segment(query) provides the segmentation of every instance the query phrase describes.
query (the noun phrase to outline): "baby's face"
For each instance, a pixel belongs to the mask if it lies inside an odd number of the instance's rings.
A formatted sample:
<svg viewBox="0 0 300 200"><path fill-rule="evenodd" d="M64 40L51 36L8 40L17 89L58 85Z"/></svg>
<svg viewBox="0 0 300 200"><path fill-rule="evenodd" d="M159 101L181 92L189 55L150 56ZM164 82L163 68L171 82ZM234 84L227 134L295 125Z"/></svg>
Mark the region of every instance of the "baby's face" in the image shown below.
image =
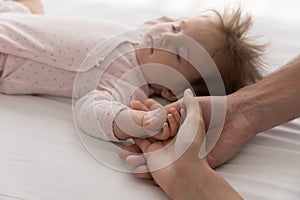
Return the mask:
<svg viewBox="0 0 300 200"><path fill-rule="evenodd" d="M137 58L140 65L152 63L158 63L172 68L181 74L191 83L202 78L201 76L195 68L188 62L179 55L185 55L188 59L189 50L186 44L184 43L179 44L183 34L191 38L203 47L211 57L222 47L218 34L220 34L207 18L203 17L196 17L192 18L186 18L175 22L161 23L157 24L145 34L144 41L141 42L140 47L144 47L136 51ZM162 90L162 87L155 84L149 84L155 89ZM161 65L158 65L157 74L159 74ZM164 48L172 51L173 53L158 48ZM163 76L167 78L172 78L169 76Z"/></svg>

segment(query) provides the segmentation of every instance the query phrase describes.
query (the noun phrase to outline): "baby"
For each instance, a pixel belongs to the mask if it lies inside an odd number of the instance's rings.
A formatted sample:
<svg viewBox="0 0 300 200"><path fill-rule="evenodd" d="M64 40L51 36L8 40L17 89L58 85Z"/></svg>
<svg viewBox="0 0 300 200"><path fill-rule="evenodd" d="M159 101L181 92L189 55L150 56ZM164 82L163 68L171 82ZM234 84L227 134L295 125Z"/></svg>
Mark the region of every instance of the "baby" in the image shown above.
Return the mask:
<svg viewBox="0 0 300 200"><path fill-rule="evenodd" d="M144 137L158 133L153 138L160 139L166 139L175 135L180 124L180 115L176 109L169 109L167 117L161 109L154 109L149 112L130 109L130 103L135 100L143 102L152 94L157 94L170 101L177 100L179 96L172 90L159 84L151 83L150 79L162 70L158 67L155 73L148 73L145 67L155 63L170 67L180 73L191 85L197 95L209 95L208 90L203 78L192 65L179 54L173 53L148 46L142 46L147 38L155 38L151 29L145 34L135 38L121 37L106 46L100 46L101 54L93 54L92 50L99 44L104 42L113 35L129 30L128 28L108 22L74 17L57 17L42 15L35 15L30 13L42 13L42 7L39 0L29 1L7 1L1 2L0 12L0 93L9 94L42 94L76 98L74 109L74 114L78 127L84 132L95 137L112 141L119 141L134 137ZM257 68L262 65L260 58L264 47L254 43L245 36L251 24L250 16L243 18L240 10L226 12L222 15L216 11L212 11L213 15L206 15L176 20L164 17L149 23L160 33L175 39L183 34L189 36L204 48L216 64L221 74L227 95L261 78ZM122 79L123 75L134 70L134 76L130 76L130 80ZM163 38L156 38L152 45ZM182 92L186 88L178 86ZM94 80L98 80L96 86Z"/></svg>

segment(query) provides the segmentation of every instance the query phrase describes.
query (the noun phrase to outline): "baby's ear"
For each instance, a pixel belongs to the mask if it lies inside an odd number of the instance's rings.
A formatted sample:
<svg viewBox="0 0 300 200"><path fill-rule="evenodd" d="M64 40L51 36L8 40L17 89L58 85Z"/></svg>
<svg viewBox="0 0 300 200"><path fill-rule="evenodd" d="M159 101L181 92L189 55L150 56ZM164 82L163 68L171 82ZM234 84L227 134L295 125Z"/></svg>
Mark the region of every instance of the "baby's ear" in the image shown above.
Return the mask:
<svg viewBox="0 0 300 200"><path fill-rule="evenodd" d="M177 99L176 95L169 89L165 88L161 91L161 96L166 99L170 101L176 101Z"/></svg>

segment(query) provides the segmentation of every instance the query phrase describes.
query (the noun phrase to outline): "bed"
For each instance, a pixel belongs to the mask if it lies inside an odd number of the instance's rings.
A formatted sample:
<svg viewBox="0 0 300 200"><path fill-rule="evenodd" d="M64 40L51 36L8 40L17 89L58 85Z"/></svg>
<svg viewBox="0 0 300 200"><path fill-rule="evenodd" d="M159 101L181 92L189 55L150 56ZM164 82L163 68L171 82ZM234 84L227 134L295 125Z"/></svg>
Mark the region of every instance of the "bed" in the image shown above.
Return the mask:
<svg viewBox="0 0 300 200"><path fill-rule="evenodd" d="M0 199L7 200L17 199L22 200L93 200L100 199L107 200L128 199L132 200L145 199L154 199L159 200L168 199L164 193L150 182L137 179L131 174L111 168L97 160L82 144L82 140L89 143L94 152L104 156L107 161L117 166L123 166L117 155L106 142L96 140L87 136L78 136L73 121L71 100L67 99L45 96L10 96L0 94L0 119L1 123L0 138ZM158 0L87 0L83 1L67 0L54 1L50 0L43 0L47 15L72 15L93 18L117 20L130 26L134 26L146 20L164 15L171 16L192 16L211 7L219 8L228 5L239 3L244 9L253 15L255 24L253 31L262 35L261 40L270 43L267 55L268 68L263 73L267 75L300 53L300 14L299 10L300 4L298 0L281 1L275 0L230 1L230 3L224 1L196 0L185 1L173 0L162 1ZM281 199L296 200L300 199L300 119L296 119L288 123L281 125L263 133L252 139L234 159L217 169L218 173L224 177L245 199Z"/></svg>

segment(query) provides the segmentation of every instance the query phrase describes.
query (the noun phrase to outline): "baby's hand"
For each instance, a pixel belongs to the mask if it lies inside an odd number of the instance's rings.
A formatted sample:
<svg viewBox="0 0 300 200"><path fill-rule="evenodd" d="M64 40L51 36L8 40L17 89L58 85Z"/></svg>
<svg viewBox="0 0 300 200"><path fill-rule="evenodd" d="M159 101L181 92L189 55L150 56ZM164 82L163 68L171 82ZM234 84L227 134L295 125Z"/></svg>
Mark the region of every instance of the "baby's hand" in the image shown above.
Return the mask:
<svg viewBox="0 0 300 200"><path fill-rule="evenodd" d="M168 113L166 121L163 125L162 130L161 132L153 136L153 138L160 140L166 140L176 135L180 126L180 123L181 117L179 113L175 108L171 108ZM143 123L144 127L149 125L150 123L148 122Z"/></svg>
<svg viewBox="0 0 300 200"><path fill-rule="evenodd" d="M146 112L145 114L142 121L142 126L147 129L152 130L153 130L153 128L157 130L161 129L161 131L154 135L153 134L153 138L160 140L165 140L176 135L178 130L180 126L181 115L179 113L175 108L170 108L167 116L165 120L167 122L163 123L162 127L157 127L156 128L157 124L161 124L154 120L151 120L147 114ZM146 100L144 104L140 102L136 101L131 104L131 108L134 109L146 111L150 111L148 110L155 105L161 105L155 101L151 99L147 100Z"/></svg>

